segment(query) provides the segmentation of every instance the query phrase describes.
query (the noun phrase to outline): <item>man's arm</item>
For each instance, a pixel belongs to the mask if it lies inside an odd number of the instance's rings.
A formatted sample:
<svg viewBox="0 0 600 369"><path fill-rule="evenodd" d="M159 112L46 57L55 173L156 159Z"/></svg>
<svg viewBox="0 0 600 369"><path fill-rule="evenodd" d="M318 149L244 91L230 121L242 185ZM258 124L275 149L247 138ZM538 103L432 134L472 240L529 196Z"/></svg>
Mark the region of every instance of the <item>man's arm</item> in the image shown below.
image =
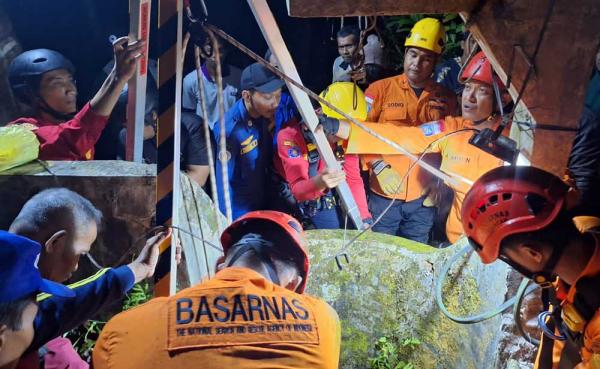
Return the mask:
<svg viewBox="0 0 600 369"><path fill-rule="evenodd" d="M346 175L346 179L359 210L362 219L372 219L372 216L369 211L366 196L364 184L360 174L359 159L357 155L347 154L345 157L343 168Z"/></svg>
<svg viewBox="0 0 600 369"><path fill-rule="evenodd" d="M129 264L115 269L107 268L100 271L93 276L78 282L70 286L77 295L71 299L58 298L52 295L42 294L38 296L39 308L38 313L34 322L35 334L34 339L27 351L36 350L47 342L65 333L81 324L112 304L118 301L132 288L134 284L152 276L158 261L159 251L159 245L170 233L162 232L149 239L136 260Z"/></svg>
<svg viewBox="0 0 600 369"><path fill-rule="evenodd" d="M103 116L109 116L115 106L120 94L128 80L134 75L138 59L144 55L143 51L145 47L144 41L138 41L128 46L129 37L123 37L113 42L113 48L115 61L115 65L100 89L90 101L91 109L97 114Z"/></svg>

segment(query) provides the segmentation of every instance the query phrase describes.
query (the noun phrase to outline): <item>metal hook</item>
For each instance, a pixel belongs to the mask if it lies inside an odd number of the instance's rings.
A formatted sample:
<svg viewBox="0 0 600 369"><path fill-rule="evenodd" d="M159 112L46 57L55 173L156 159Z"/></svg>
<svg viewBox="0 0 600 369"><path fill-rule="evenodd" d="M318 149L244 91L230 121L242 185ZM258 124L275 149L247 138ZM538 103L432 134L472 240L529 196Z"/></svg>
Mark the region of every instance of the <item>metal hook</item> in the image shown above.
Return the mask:
<svg viewBox="0 0 600 369"><path fill-rule="evenodd" d="M335 260L339 271L342 271L343 269L342 262L341 264L340 256L343 256L345 260L346 264L349 264L350 262L348 254L344 252L345 253L341 253L335 256Z"/></svg>

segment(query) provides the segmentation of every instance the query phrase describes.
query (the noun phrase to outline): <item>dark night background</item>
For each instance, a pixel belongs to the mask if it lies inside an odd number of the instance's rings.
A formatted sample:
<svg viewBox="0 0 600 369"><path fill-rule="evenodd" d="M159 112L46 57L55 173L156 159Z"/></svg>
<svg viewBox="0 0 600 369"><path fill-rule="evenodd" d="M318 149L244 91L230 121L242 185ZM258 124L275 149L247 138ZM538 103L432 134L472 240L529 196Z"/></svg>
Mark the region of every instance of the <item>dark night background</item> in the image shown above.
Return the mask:
<svg viewBox="0 0 600 369"><path fill-rule="evenodd" d="M80 100L89 98L94 93L93 86L102 68L112 57L112 49L109 39L110 35L122 36L128 34L129 25L128 0L3 0L2 4L10 18L17 37L25 50L37 48L47 48L56 50L62 53L74 63L77 69L76 77L78 81ZM332 62L337 55L335 41L331 40L332 32L339 30L339 21L332 19L314 19L292 18L287 15L286 2L282 0L268 1L305 85L318 92L330 83ZM246 2L242 0L206 0L209 13L209 22L221 28L260 55L264 55L267 47L259 28ZM153 0L151 28L150 57L156 59L155 34L157 23L157 0ZM232 47L227 59L228 63L242 68L251 63L250 59ZM193 53L188 47L184 74L193 69Z"/></svg>

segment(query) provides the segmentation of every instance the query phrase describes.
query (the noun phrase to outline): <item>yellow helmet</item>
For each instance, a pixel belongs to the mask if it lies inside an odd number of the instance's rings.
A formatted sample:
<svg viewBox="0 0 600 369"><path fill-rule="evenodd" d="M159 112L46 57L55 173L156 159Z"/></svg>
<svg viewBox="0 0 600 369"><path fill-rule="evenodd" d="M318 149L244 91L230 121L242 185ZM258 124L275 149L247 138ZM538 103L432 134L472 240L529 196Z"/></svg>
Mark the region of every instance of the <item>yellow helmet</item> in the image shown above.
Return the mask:
<svg viewBox="0 0 600 369"><path fill-rule="evenodd" d="M441 54L443 50L445 39L445 28L439 20L432 18L424 18L416 23L407 37L404 45L408 47L416 47L432 51L437 54Z"/></svg>
<svg viewBox="0 0 600 369"><path fill-rule="evenodd" d="M326 88L319 96L337 108L355 119L363 121L367 119L367 106L364 93L358 86L356 86L351 82L335 82ZM323 114L330 118L345 119L344 117L321 103Z"/></svg>

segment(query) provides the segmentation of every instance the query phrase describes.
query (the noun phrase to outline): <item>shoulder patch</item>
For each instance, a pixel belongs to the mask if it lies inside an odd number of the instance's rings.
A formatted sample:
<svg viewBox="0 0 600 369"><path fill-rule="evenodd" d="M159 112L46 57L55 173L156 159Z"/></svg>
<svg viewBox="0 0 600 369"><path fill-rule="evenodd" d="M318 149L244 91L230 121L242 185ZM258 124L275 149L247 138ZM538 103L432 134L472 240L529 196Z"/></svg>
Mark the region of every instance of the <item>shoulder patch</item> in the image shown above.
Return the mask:
<svg viewBox="0 0 600 369"><path fill-rule="evenodd" d="M298 145L295 141L289 140L284 140L283 144L284 146L288 146L297 147Z"/></svg>
<svg viewBox="0 0 600 369"><path fill-rule="evenodd" d="M419 126L424 136L430 136L439 134L445 131L444 122L443 120L439 120L435 121L429 122L423 124Z"/></svg>
<svg viewBox="0 0 600 369"><path fill-rule="evenodd" d="M299 147L295 146L294 147L290 147L287 152L289 158L297 158L301 156L301 151Z"/></svg>

